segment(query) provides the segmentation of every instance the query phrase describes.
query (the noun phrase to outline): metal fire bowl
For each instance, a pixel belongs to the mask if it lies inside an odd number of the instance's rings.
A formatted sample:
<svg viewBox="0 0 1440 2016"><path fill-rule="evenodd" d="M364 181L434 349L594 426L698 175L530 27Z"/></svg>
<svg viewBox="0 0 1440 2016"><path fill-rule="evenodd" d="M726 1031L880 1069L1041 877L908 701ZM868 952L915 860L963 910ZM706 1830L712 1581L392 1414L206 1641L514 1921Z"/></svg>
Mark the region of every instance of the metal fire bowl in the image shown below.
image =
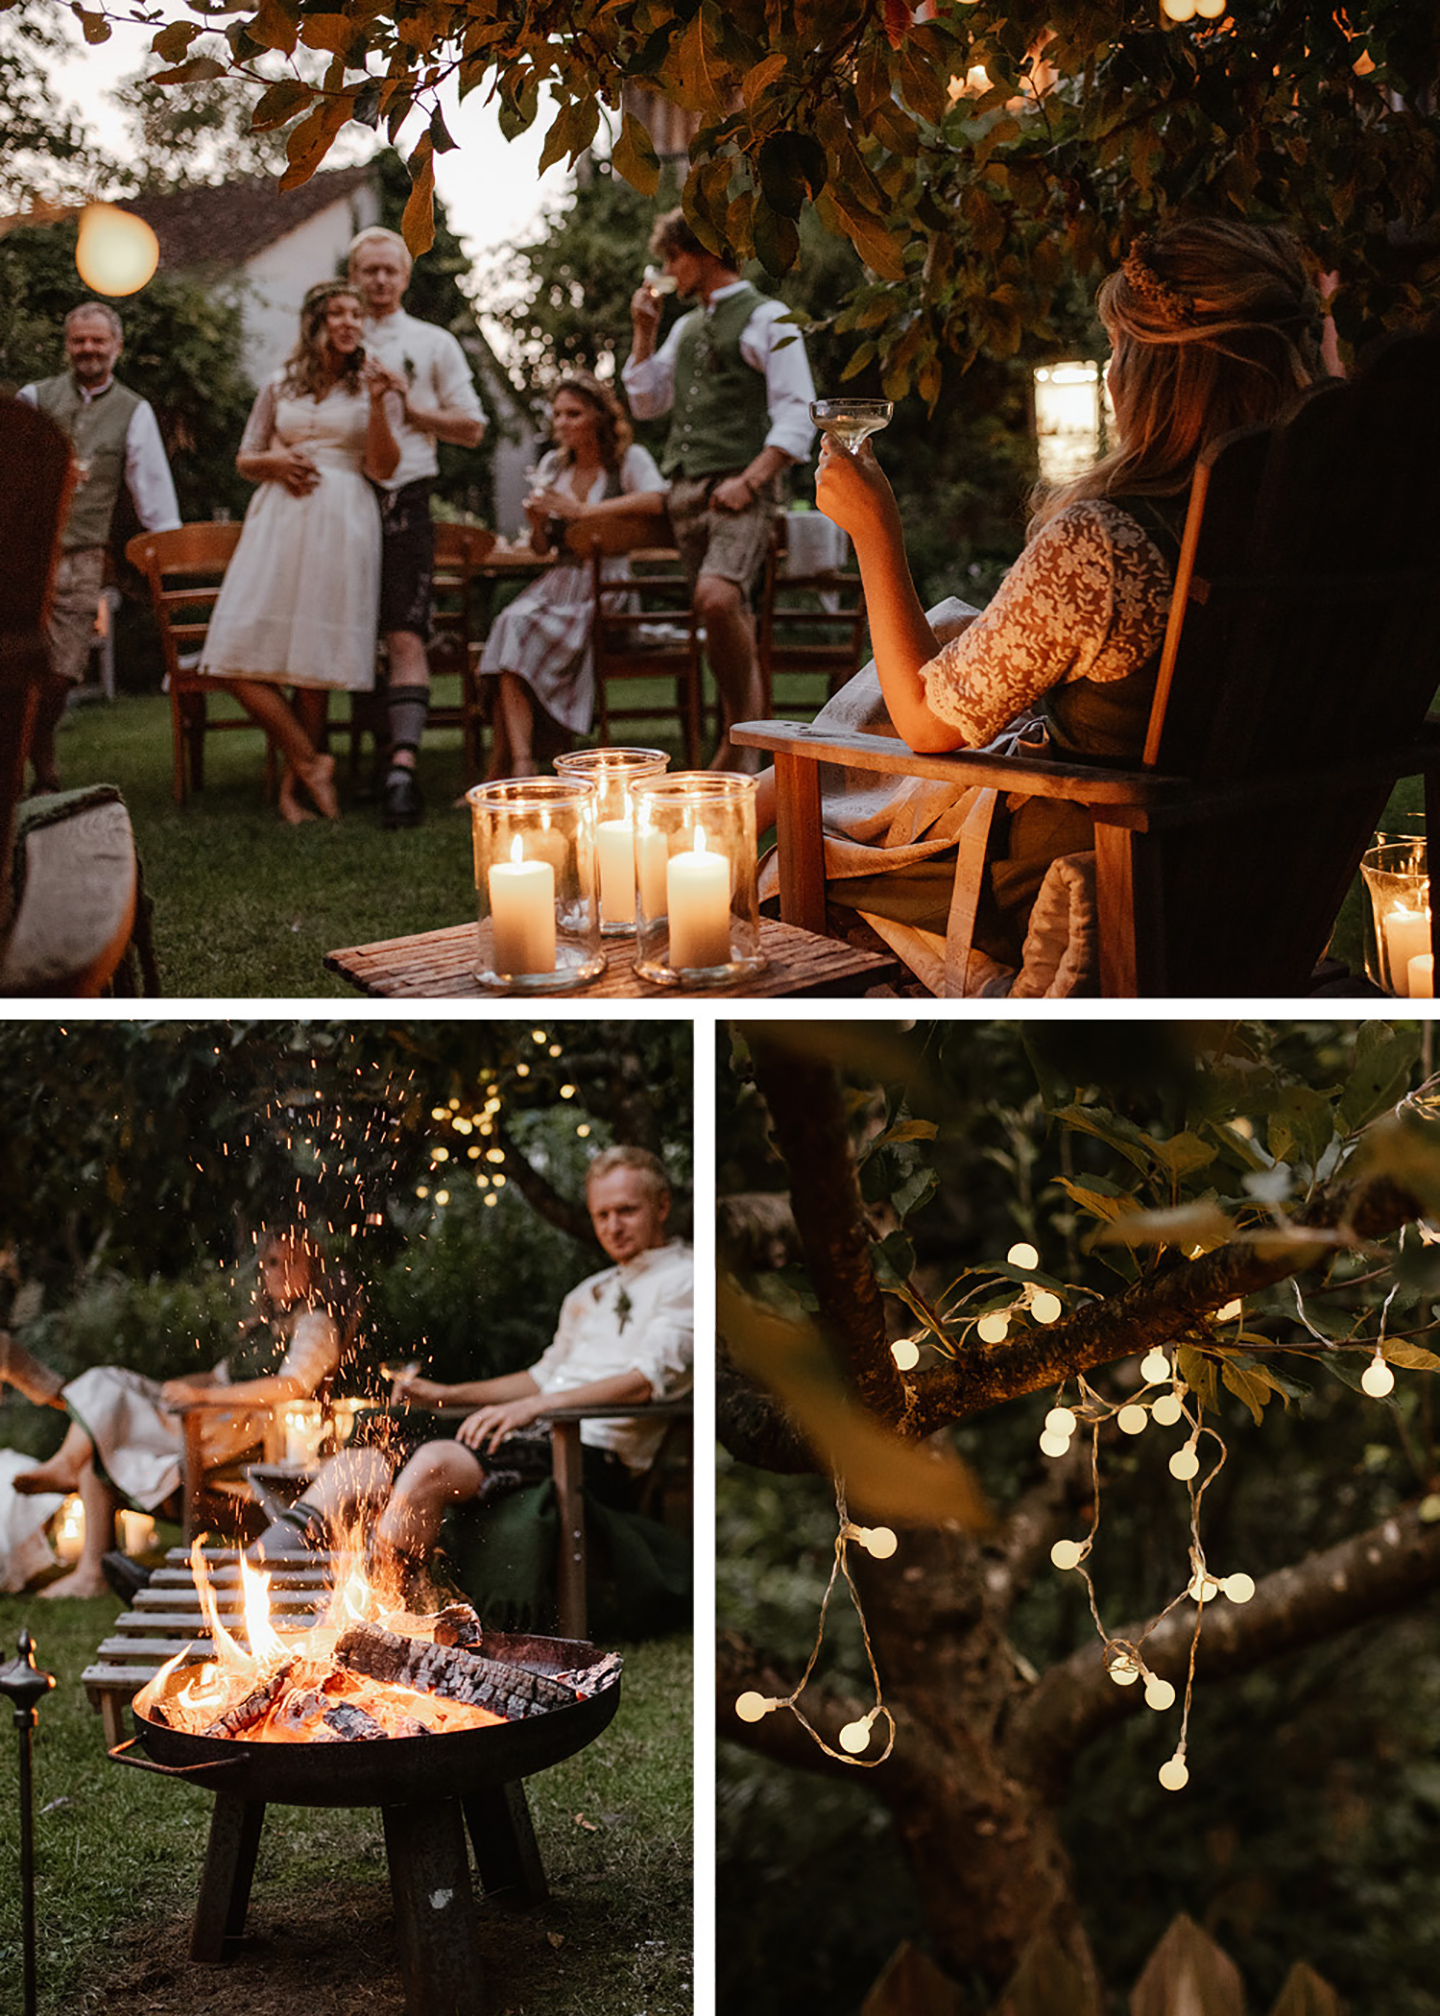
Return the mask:
<svg viewBox="0 0 1440 2016"><path fill-rule="evenodd" d="M473 1729L413 1737L339 1743L282 1743L192 1735L168 1728L132 1709L136 1738L148 1756L132 1755L130 1742L108 1752L112 1760L257 1802L306 1806L384 1805L462 1797L475 1790L523 1779L582 1750L606 1728L619 1707L619 1674L610 1685L590 1698L521 1719ZM582 1668L602 1656L587 1642L486 1632L483 1647L484 1656L548 1674ZM171 1684L183 1687L186 1672L181 1668Z"/></svg>

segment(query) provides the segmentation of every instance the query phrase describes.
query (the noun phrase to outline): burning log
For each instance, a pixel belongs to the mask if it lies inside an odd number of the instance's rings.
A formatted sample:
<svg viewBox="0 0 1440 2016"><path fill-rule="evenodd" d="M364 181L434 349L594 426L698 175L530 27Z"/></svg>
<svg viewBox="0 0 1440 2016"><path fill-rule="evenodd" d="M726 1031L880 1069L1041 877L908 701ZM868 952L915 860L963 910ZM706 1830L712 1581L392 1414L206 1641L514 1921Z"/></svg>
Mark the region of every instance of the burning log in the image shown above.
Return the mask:
<svg viewBox="0 0 1440 2016"><path fill-rule="evenodd" d="M342 1702L330 1707L323 1716L323 1723L344 1741L368 1741L381 1739L388 1740L388 1731L362 1707Z"/></svg>
<svg viewBox="0 0 1440 2016"><path fill-rule="evenodd" d="M576 1688L528 1669L499 1663L462 1648L403 1637L374 1625L359 1625L347 1632L335 1645L335 1663L379 1680L464 1703L480 1705L511 1721L574 1703Z"/></svg>
<svg viewBox="0 0 1440 2016"><path fill-rule="evenodd" d="M199 1733L208 1737L234 1737L261 1720L283 1691L296 1660L290 1657L276 1667L269 1677L226 1712Z"/></svg>
<svg viewBox="0 0 1440 2016"><path fill-rule="evenodd" d="M578 1699L589 1699L619 1681L623 1668L623 1661L618 1654L607 1653L588 1666L558 1673L553 1676L556 1682L572 1690Z"/></svg>
<svg viewBox="0 0 1440 2016"><path fill-rule="evenodd" d="M437 1644L479 1650L483 1640L483 1629L478 1615L471 1606L457 1601L446 1605L434 1618L433 1637Z"/></svg>

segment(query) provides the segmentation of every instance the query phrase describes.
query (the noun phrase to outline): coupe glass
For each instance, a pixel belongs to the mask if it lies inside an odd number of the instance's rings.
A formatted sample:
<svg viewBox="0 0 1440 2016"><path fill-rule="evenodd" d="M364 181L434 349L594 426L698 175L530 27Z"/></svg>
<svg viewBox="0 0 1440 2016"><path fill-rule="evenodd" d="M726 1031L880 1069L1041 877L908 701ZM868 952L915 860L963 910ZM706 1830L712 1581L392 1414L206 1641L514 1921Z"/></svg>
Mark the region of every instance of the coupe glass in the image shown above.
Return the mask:
<svg viewBox="0 0 1440 2016"><path fill-rule="evenodd" d="M676 291L677 283L675 276L652 265L646 265L643 276L643 283L650 291L658 296L668 295Z"/></svg>
<svg viewBox="0 0 1440 2016"><path fill-rule="evenodd" d="M851 454L856 454L865 440L888 424L893 414L892 401L842 396L817 400L810 405L811 421L824 433L837 441Z"/></svg>

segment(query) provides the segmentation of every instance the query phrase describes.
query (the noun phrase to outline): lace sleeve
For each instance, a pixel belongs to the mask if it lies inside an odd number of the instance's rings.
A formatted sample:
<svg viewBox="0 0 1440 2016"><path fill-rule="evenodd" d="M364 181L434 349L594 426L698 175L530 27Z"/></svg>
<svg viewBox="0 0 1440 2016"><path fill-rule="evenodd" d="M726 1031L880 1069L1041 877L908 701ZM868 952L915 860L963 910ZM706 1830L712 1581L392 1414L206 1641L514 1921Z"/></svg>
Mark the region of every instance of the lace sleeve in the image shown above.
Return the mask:
<svg viewBox="0 0 1440 2016"><path fill-rule="evenodd" d="M238 451L240 455L263 453L270 448L274 436L278 399L278 381L272 377L259 391L246 424Z"/></svg>
<svg viewBox="0 0 1440 2016"><path fill-rule="evenodd" d="M928 705L936 717L960 729L970 747L984 744L1053 686L1082 678L1102 682L1123 678L1142 665L1163 639L1172 585L1168 565L1135 518L1098 498L1066 507L1030 542L983 614L921 669Z"/></svg>

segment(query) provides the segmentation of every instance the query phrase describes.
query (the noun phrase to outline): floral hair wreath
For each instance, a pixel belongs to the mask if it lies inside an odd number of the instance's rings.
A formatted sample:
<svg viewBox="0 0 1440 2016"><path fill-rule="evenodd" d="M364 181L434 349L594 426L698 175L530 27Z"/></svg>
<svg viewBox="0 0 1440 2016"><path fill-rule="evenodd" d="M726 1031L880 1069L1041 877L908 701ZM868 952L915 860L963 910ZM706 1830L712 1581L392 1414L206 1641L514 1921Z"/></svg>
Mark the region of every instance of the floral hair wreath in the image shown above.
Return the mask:
<svg viewBox="0 0 1440 2016"><path fill-rule="evenodd" d="M1122 264L1121 271L1132 292L1152 310L1162 322L1175 326L1192 323L1195 316L1195 302L1165 282L1154 269L1149 256L1153 241L1151 234L1145 233L1134 241Z"/></svg>

